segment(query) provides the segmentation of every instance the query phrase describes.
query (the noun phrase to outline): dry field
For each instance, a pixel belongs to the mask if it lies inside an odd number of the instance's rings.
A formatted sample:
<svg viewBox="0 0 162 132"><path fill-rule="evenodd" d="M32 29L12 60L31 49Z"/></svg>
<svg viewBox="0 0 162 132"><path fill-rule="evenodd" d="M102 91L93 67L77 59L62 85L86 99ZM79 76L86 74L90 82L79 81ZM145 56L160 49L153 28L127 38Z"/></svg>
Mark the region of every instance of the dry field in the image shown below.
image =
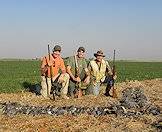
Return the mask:
<svg viewBox="0 0 162 132"><path fill-rule="evenodd" d="M0 115L0 131L12 131L10 132L17 131L28 131L32 132L38 131L42 132L51 131L87 131L91 132L98 131L110 131L114 132L119 131L119 132L124 131L128 132L158 131L158 130L150 124L160 119L162 119L162 115L154 116L150 114L142 115L136 118L130 117L125 117L112 115L101 116L95 117L91 115L82 114L77 116L69 115L52 116L48 115L31 116L27 115L18 115L12 116ZM72 105L79 106L108 106L118 101L122 97L122 92L125 88L138 86L143 87L145 95L147 96L150 102L156 105L160 106L162 112L162 79L152 79L154 80L136 81L130 81L116 84L116 87L118 95L118 99L114 99L110 97L105 97L102 93L99 97L89 96L85 96L79 99L72 99L66 100L58 98L56 101L44 99L40 96L36 96L35 94L29 92L15 93L4 93L0 94L0 102L17 102L23 105L44 106L68 106Z"/></svg>

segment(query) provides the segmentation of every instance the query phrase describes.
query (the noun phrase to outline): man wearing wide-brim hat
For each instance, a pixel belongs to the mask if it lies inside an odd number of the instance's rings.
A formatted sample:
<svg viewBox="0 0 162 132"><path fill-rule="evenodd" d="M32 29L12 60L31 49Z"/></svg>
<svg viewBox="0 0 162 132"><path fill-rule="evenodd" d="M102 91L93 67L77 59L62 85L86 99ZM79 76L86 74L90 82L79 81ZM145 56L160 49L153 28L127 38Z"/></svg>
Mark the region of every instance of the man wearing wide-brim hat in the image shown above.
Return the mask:
<svg viewBox="0 0 162 132"><path fill-rule="evenodd" d="M108 85L109 81L108 76L106 76L107 74L111 76L113 74L110 66L108 62L105 60L104 59L105 56L102 50L100 50L95 53L94 52L95 59L90 61L88 68L90 73L91 81L91 85L88 89L87 93L92 94L97 96L98 94L99 96L100 91L100 87L101 83L107 83ZM110 89L106 92L108 92L108 96L109 94ZM116 78L115 76L114 78Z"/></svg>
<svg viewBox="0 0 162 132"><path fill-rule="evenodd" d="M104 55L102 50L98 50L100 51L97 51L97 53L94 53L94 55L97 59L97 56L100 56L105 57L105 55Z"/></svg>

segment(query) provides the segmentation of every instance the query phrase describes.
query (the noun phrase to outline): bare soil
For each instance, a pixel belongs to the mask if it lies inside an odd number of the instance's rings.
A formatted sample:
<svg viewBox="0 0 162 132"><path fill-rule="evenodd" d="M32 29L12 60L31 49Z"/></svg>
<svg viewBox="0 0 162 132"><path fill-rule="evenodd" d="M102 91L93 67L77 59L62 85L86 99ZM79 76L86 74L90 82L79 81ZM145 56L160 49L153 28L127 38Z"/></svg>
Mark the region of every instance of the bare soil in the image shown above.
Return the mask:
<svg viewBox="0 0 162 132"><path fill-rule="evenodd" d="M142 115L136 118L130 117L124 117L120 116L110 115L95 117L92 115L88 115L84 114L76 116L70 115L51 116L47 115L36 116L24 115L17 115L12 117L0 114L0 132L3 131L31 131L29 132L36 131L44 132L49 131L89 131L87 132L96 131L108 131L112 132L117 131L121 132L122 131L136 132L136 131L140 132L147 131L157 131L157 129L151 125L154 122L161 118L162 120L162 115L158 116L148 115ZM105 97L102 93L97 97L91 95L85 96L79 99L71 99L67 100L58 98L54 101L49 99L45 99L42 97L29 92L25 92L14 94L5 94L7 93L0 94L0 102L17 102L23 105L46 106L68 106L72 105L79 106L108 106L112 104L117 102L122 96L122 92L125 88L132 87L139 87L137 86L143 87L145 95L147 96L150 102L154 104L159 106L162 111L162 79L153 79L155 80L135 81L130 81L117 84L115 86L118 94L118 98L116 99L109 97Z"/></svg>

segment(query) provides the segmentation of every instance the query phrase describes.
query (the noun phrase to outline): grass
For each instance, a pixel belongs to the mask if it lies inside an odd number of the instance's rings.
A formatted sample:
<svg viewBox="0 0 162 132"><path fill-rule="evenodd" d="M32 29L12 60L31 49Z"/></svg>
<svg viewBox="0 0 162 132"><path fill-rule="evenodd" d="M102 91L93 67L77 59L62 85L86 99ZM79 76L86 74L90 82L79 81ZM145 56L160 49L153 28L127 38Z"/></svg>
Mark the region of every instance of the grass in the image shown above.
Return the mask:
<svg viewBox="0 0 162 132"><path fill-rule="evenodd" d="M117 81L120 82L128 80L142 80L158 78L162 78L162 62L117 62L116 64L118 79Z"/></svg>
<svg viewBox="0 0 162 132"><path fill-rule="evenodd" d="M10 92L8 93L14 92L18 92L24 89L23 83L24 84L26 82L33 84L34 83L38 83L40 80L40 75L39 71L40 63L39 61L0 61L0 74L1 72L0 79L0 92Z"/></svg>
<svg viewBox="0 0 162 132"><path fill-rule="evenodd" d="M25 88L24 84L33 84L40 83L40 61L32 60L22 60L6 61L2 60L4 61L0 61L0 93L6 93L21 92ZM116 66L117 74L118 77L117 82L122 82L128 80L141 80L158 78L162 78L162 62L130 62L118 61L120 62L116 62Z"/></svg>

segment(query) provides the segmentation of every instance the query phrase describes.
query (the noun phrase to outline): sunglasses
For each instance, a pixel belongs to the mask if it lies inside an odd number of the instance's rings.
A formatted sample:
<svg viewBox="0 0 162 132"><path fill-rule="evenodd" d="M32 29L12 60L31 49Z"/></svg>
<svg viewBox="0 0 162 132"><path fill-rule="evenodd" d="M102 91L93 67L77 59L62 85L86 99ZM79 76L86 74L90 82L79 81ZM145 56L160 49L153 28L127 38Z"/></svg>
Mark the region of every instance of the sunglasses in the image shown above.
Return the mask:
<svg viewBox="0 0 162 132"><path fill-rule="evenodd" d="M59 57L60 53L58 53L54 52L53 54L56 55L58 55Z"/></svg>

